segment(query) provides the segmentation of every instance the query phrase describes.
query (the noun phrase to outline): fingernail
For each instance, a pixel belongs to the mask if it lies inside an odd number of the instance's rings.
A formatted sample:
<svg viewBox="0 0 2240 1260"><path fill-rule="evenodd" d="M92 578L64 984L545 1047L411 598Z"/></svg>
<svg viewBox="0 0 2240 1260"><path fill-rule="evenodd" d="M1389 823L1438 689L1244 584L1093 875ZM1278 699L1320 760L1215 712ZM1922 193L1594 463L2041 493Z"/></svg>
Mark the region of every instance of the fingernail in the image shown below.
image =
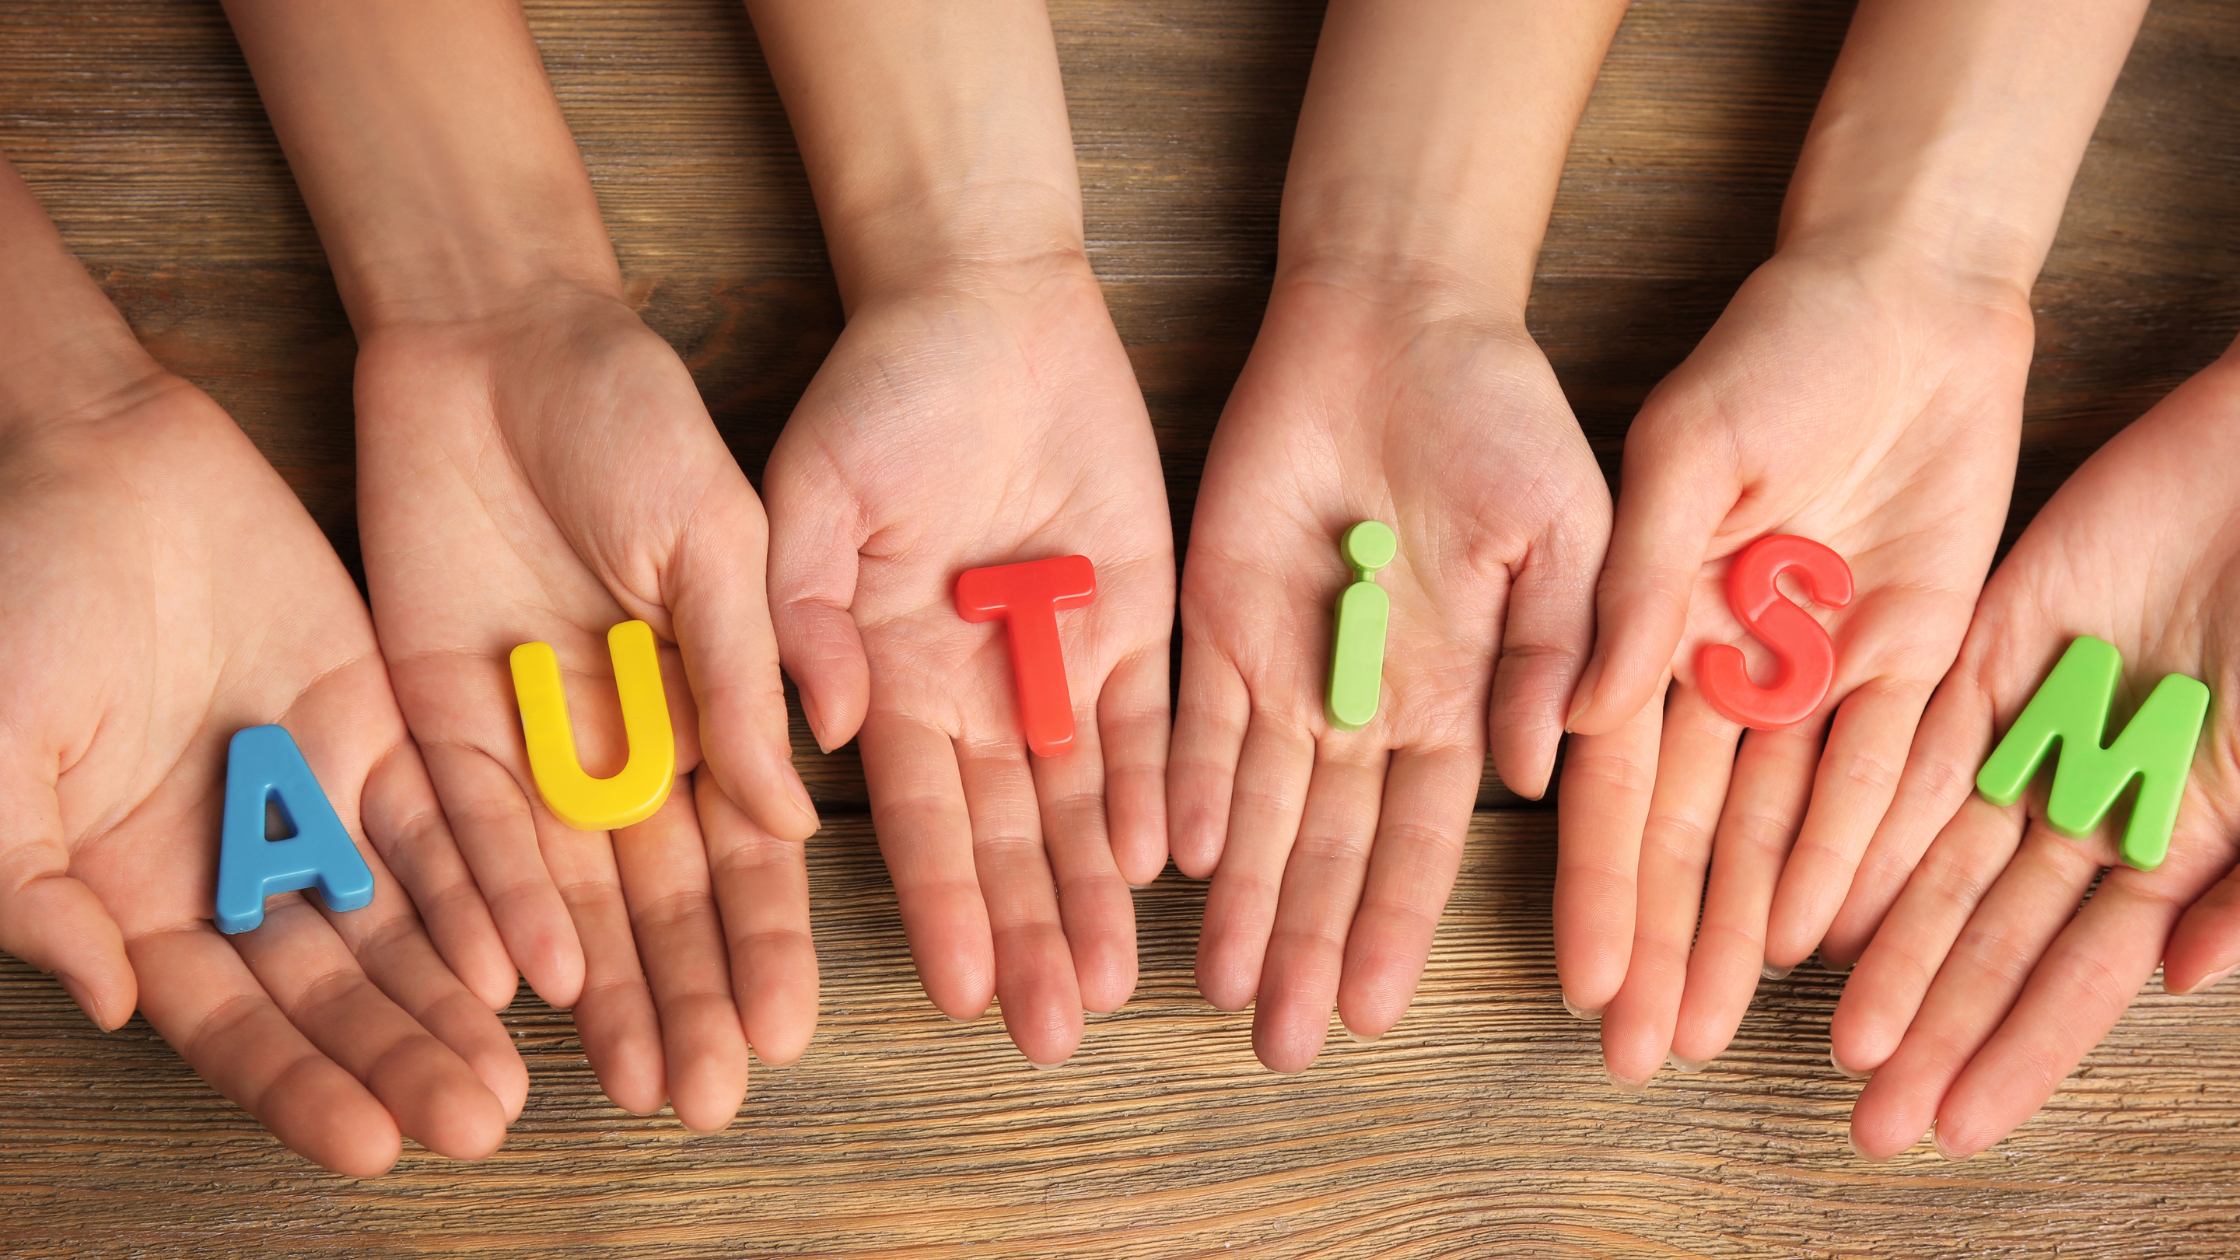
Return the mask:
<svg viewBox="0 0 2240 1260"><path fill-rule="evenodd" d="M1047 1063L1038 1062L1029 1058L1027 1060L1032 1068L1038 1071L1048 1071L1061 1065L1068 1060L1063 1059Z"/></svg>
<svg viewBox="0 0 2240 1260"><path fill-rule="evenodd" d="M56 977L73 1001L98 1029L105 1031L90 990L66 972L57 972Z"/></svg>
<svg viewBox="0 0 2240 1260"><path fill-rule="evenodd" d="M1634 1094L1640 1094L1645 1092L1648 1080L1631 1081L1620 1077L1606 1068L1606 1074L1611 1085L1623 1092Z"/></svg>
<svg viewBox="0 0 2240 1260"><path fill-rule="evenodd" d="M1563 1004L1568 1013L1574 1017L1583 1020L1599 1020L1603 1011L1599 1008L1590 1009L1581 1007L1573 1002L1567 994L1559 994Z"/></svg>
<svg viewBox="0 0 2240 1260"><path fill-rule="evenodd" d="M2202 993L2214 987L2232 975L2235 970L2240 970L2240 967L2233 967L2215 973L2204 978L2191 987L2183 991L2181 995L2190 995Z"/></svg>
<svg viewBox="0 0 2240 1260"><path fill-rule="evenodd" d="M1856 1135L1847 1130L1846 1138L1847 1144L1856 1156L1866 1162L1877 1164L1886 1162L1886 1157L1878 1157L1869 1153L1859 1145Z"/></svg>
<svg viewBox="0 0 2240 1260"><path fill-rule="evenodd" d="M1856 1071L1847 1067L1836 1056L1835 1050L1831 1044L1829 1056L1830 1063L1839 1073L1848 1079L1855 1080L1861 1080L1869 1078L1873 1073L1866 1071Z"/></svg>
<svg viewBox="0 0 2240 1260"><path fill-rule="evenodd" d="M1954 1154L1947 1146L1943 1136L1933 1125L1930 1134L1932 1144L1938 1155L1945 1160L1955 1162L1964 1161L1972 1156L1968 1154Z"/></svg>
<svg viewBox="0 0 2240 1260"><path fill-rule="evenodd" d="M796 693L803 717L820 752L829 754L831 748L824 736L823 726L816 708L805 689Z"/></svg>
<svg viewBox="0 0 2240 1260"><path fill-rule="evenodd" d="M797 772L788 765L786 775L789 796L796 808L807 818L813 822L818 821L817 810Z"/></svg>
<svg viewBox="0 0 2240 1260"><path fill-rule="evenodd" d="M1830 958L1823 950L1817 954L1819 965L1824 969L1837 974L1846 974L1853 968L1851 963L1840 963Z"/></svg>
<svg viewBox="0 0 2240 1260"><path fill-rule="evenodd" d="M1676 1070L1685 1074L1694 1074L1701 1073L1711 1060L1697 1061L1684 1058L1675 1053L1668 1053L1667 1063Z"/></svg>
<svg viewBox="0 0 2240 1260"><path fill-rule="evenodd" d="M1784 979L1793 972L1794 966L1779 967L1769 964L1761 964L1761 975L1764 980L1774 981Z"/></svg>
<svg viewBox="0 0 2240 1260"><path fill-rule="evenodd" d="M1348 1039L1358 1044L1367 1044L1375 1042L1381 1038L1381 1033L1364 1035L1356 1032L1349 1027L1341 1026Z"/></svg>
<svg viewBox="0 0 2240 1260"><path fill-rule="evenodd" d="M1566 716L1564 728L1566 733L1570 733L1577 718L1592 705L1595 688L1604 666L1604 653L1598 649L1591 657L1575 688L1573 702Z"/></svg>

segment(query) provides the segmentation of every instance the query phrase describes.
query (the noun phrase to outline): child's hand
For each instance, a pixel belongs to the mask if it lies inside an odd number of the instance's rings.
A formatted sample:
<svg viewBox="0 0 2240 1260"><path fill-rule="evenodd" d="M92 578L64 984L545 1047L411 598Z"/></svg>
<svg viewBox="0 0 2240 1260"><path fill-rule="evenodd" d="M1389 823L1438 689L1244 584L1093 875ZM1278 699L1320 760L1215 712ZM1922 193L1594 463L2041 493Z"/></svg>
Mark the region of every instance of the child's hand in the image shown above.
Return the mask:
<svg viewBox="0 0 2240 1260"><path fill-rule="evenodd" d="M1873 1074L1853 1112L1852 1144L1871 1159L1910 1148L1933 1124L1938 1150L1955 1159L1986 1149L2031 1115L2108 1030L2162 959L2169 992L2196 992L2240 962L2240 881L2231 876L2240 830L2240 491L2230 471L2240 459L2240 354L2229 353L2110 441L2072 476L2029 526L1986 586L1958 662L1926 714L1893 811L1830 938L1871 939L1834 1015L1833 1052L1839 1067ZM2121 802L2090 839L2072 841L2044 823L2046 772L2025 802L2003 810L1972 794L1976 772L2073 639L2087 634L2113 642L2122 654L2129 701L2118 701L2109 739L2164 674L2181 673L2208 682L2212 704L2166 860L2150 873L2118 865L2113 844L2129 808Z"/></svg>
<svg viewBox="0 0 2240 1260"><path fill-rule="evenodd" d="M802 844L817 820L789 759L780 678L764 600L765 525L756 496L713 426L686 369L671 348L613 298L555 285L479 320L382 324L363 334L358 373L360 515L369 589L397 694L464 851L516 962L545 1000L573 1009L587 1055L616 1105L643 1115L669 1101L688 1128L719 1129L736 1114L747 1085L748 1044L769 1063L796 1059L814 1031L817 986ZM681 779L658 814L611 834L572 830L542 805L527 764L507 655L520 642L550 642L561 657L586 770L609 775L626 759L605 632L628 618L649 622L661 644Z"/></svg>
<svg viewBox="0 0 2240 1260"><path fill-rule="evenodd" d="M115 1029L138 1007L194 1069L296 1151L339 1173L377 1175L399 1156L400 1133L443 1155L476 1159L495 1150L526 1096L527 1072L491 1010L510 1000L515 980L396 708L365 610L340 562L289 489L210 399L140 356L118 320L112 334L71 344L118 343L105 381L0 430L0 797L9 803L0 837L0 947L58 976L97 1025ZM227 745L236 730L270 722L288 727L375 874L372 905L337 915L296 894L272 900L262 927L228 939L211 925ZM55 368L55 355L8 364L11 391ZM427 915L439 953L389 870L391 863Z"/></svg>
<svg viewBox="0 0 2240 1260"><path fill-rule="evenodd" d="M1642 1082L1667 1059L1700 1064L1725 1050L1764 971L1785 972L1818 945L1890 800L1923 707L1957 650L2007 512L2032 327L2022 300L1957 293L1886 269L1779 255L1750 278L1699 348L1650 397L1627 439L1622 492L1599 604L1600 641L1571 724L1581 735L1565 766L1556 913L1559 974L1573 1009L1602 1010L1605 1062L1616 1080ZM1694 683L1695 654L1705 642L1741 644L1762 679L1769 660L1729 612L1722 584L1730 556L1755 538L1795 533L1830 546L1850 564L1856 593L1844 609L1811 608L1836 643L1837 678L1819 710L1793 728L1749 733L1711 709Z"/></svg>
<svg viewBox="0 0 2240 1260"><path fill-rule="evenodd" d="M1489 741L1502 778L1526 796L1544 791L1572 687L1591 639L1591 602L1611 510L1604 481L1547 363L1522 328L1497 320L1429 314L1435 301L1369 300L1354 286L1302 281L1279 286L1209 453L1184 570L1182 684L1169 785L1176 863L1189 875L1212 878L1197 966L1199 988L1223 1010L1255 1003L1255 1051L1271 1069L1305 1069L1322 1048L1333 1003L1355 1036L1378 1037L1400 1020L1412 997L1457 868ZM1358 733L1334 729L1325 714L1335 598L1355 578L1337 549L1346 527L1374 518L1396 529L1399 555L1376 579L1392 601L1378 715Z"/></svg>
<svg viewBox="0 0 2240 1260"><path fill-rule="evenodd" d="M1166 860L1163 779L1168 723L1168 640L1173 612L1173 548L1158 450L1128 362L1085 262L1074 253L993 276L884 293L860 305L778 441L764 481L772 512L771 601L780 644L818 742L829 749L858 736L876 824L920 977L935 1005L956 1020L972 1018L999 996L1008 1033L1030 1061L1047 1066L1070 1057L1082 1034L1084 1010L1117 1010L1137 980L1131 884L1151 882ZM1076 554L1095 564L1095 601L1058 614L1076 733L1073 748L1056 758L1028 754L1004 627L961 620L952 593L963 570Z"/></svg>

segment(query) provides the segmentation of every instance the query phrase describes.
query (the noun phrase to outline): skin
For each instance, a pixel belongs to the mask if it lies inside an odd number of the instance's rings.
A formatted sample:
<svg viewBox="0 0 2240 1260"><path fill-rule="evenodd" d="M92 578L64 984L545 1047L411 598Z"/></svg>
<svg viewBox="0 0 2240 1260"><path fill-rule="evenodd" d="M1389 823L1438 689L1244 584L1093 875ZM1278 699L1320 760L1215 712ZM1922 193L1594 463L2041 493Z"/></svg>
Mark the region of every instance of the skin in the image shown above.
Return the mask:
<svg viewBox="0 0 2240 1260"><path fill-rule="evenodd" d="M12 804L0 826L0 948L56 975L98 1027L119 1028L137 1009L201 1076L307 1159L351 1176L379 1175L398 1158L402 1136L456 1159L490 1155L526 1099L527 1071L492 1011L509 1000L514 981L392 695L367 613L339 559L287 486L215 402L150 359L62 243L14 171L0 161L0 460L0 794ZM272 722L289 730L376 877L370 906L334 915L309 894L274 896L259 929L223 937L212 924L227 743L239 729Z"/></svg>
<svg viewBox="0 0 2240 1260"><path fill-rule="evenodd" d="M1869 1080L1854 1109L1850 1140L1863 1157L1885 1159L1911 1146L1933 1127L1936 1150L1956 1160L1989 1148L2037 1110L2118 1018L2161 961L2167 992L2199 993L2240 965L2240 713L2232 702L2240 690L2240 496L2228 473L2240 451L2240 352L2230 351L2097 451L2036 516L1987 585L1957 664L1930 706L1899 791L1907 826L1878 837L1842 915L1861 940L1872 933L1835 1013L1831 1031L1836 1065ZM2116 864L2115 843L2126 815L2120 803L2092 836L2071 840L2044 823L2046 772L2023 801L2003 810L1972 794L1975 772L2070 642L2084 633L2108 639L2123 653L2125 689L2113 722L2120 724L2166 673L2206 680L2213 696L2166 860L2151 873ZM1916 868L1907 853L1927 847Z"/></svg>
<svg viewBox="0 0 2240 1260"><path fill-rule="evenodd" d="M953 1019L972 1020L998 999L1008 1034L1031 1063L1050 1067L1070 1057L1083 1035L1083 1012L1117 1010L1137 980L1131 884L1149 883L1165 865L1164 776L1174 561L1164 482L1144 403L1085 257L1080 195L1051 30L1040 2L997 0L966 6L857 0L752 0L748 7L790 115L816 196L849 322L773 450L763 483L772 511L770 594L779 645L821 746L858 738L877 831L920 977L932 1002ZM954 610L953 585L963 570L1071 554L1087 555L1097 569L1095 602L1057 614L1077 737L1062 756L1032 756L1024 745L1002 625L965 623Z"/></svg>
<svg viewBox="0 0 2240 1260"><path fill-rule="evenodd" d="M1197 502L1182 587L1182 680L1169 778L1175 862L1186 875L1212 879L1198 954L1198 986L1222 1010L1255 1004L1254 1051L1270 1069L1301 1071L1320 1053L1334 1006L1351 1036L1373 1039L1399 1022L1411 1000L1456 872L1487 749L1504 781L1528 796L1545 790L1566 706L1590 641L1592 586L1609 528L1608 490L1547 362L1524 328L1524 303L1566 148L1622 4L1338 2L1329 8L1286 180L1276 282L1259 336L1214 437ZM1392 604L1378 715L1357 733L1334 729L1323 712L1334 601L1354 576L1338 555L1338 538L1356 521L1374 518L1396 527L1400 552L1378 578Z"/></svg>
<svg viewBox="0 0 2240 1260"><path fill-rule="evenodd" d="M1923 708L1956 654L1997 543L2011 487L2032 333L2028 296L2081 154L2140 17L2140 4L1876 0L1861 5L1799 161L1774 256L1749 279L1695 352L1651 394L1629 433L1609 557L1598 588L1597 644L1572 710L1560 814L1555 946L1566 1006L1601 1020L1605 1063L1616 1084L1637 1089L1664 1063L1696 1071L1727 1048L1762 976L1780 976L1826 942L1839 951L1860 938L1836 916L1894 795ZM1819 711L1787 730L1744 733L1712 710L1694 684L1694 658L1704 643L1740 643L1762 680L1772 661L1727 609L1722 582L1733 553L1771 533L1800 533L1848 559L1856 594L1843 610L1810 609L1835 641L1838 674Z"/></svg>
<svg viewBox="0 0 2240 1260"><path fill-rule="evenodd" d="M749 1049L771 1064L797 1059L813 1034L818 986L802 844L817 822L787 749L781 681L762 588L767 530L759 501L717 433L682 361L628 306L595 199L518 7L509 0L238 0L227 8L319 230L360 344L356 381L360 525L374 617L402 709L511 959L546 1001L570 1009L602 1087L617 1106L644 1115L668 1103L689 1129L719 1130L737 1114L747 1088ZM528 769L506 659L515 644L542 640L559 654L585 770L611 775L626 758L605 632L633 617L651 625L659 644L677 742L679 781L652 819L606 834L561 825L541 803Z"/></svg>

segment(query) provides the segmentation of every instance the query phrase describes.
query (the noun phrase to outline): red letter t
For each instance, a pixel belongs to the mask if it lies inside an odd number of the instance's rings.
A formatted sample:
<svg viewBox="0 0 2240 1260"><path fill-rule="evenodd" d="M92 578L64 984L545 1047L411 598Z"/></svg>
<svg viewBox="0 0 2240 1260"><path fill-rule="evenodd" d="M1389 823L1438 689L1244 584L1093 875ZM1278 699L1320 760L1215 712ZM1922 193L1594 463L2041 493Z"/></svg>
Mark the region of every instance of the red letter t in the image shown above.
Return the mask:
<svg viewBox="0 0 2240 1260"><path fill-rule="evenodd" d="M1076 733L1055 611L1088 605L1096 595L1093 564L1084 556L1076 555L967 571L956 581L955 598L959 616L973 623L1003 618L1006 622L1025 735L1029 748L1038 755L1055 756L1069 749Z"/></svg>

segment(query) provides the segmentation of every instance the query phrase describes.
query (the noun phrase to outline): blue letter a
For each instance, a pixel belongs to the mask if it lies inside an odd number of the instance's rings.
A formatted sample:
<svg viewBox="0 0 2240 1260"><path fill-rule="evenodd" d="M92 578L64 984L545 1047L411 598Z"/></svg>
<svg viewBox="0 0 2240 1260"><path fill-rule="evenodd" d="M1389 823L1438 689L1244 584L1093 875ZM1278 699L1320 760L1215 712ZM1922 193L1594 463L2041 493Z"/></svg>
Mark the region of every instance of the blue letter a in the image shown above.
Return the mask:
<svg viewBox="0 0 2240 1260"><path fill-rule="evenodd" d="M317 887L330 911L350 911L369 905L374 889L372 874L289 733L277 724L242 729L230 740L215 915L220 931L230 934L253 930L263 922L265 898L274 894ZM296 834L280 841L266 839L267 804L276 805Z"/></svg>

